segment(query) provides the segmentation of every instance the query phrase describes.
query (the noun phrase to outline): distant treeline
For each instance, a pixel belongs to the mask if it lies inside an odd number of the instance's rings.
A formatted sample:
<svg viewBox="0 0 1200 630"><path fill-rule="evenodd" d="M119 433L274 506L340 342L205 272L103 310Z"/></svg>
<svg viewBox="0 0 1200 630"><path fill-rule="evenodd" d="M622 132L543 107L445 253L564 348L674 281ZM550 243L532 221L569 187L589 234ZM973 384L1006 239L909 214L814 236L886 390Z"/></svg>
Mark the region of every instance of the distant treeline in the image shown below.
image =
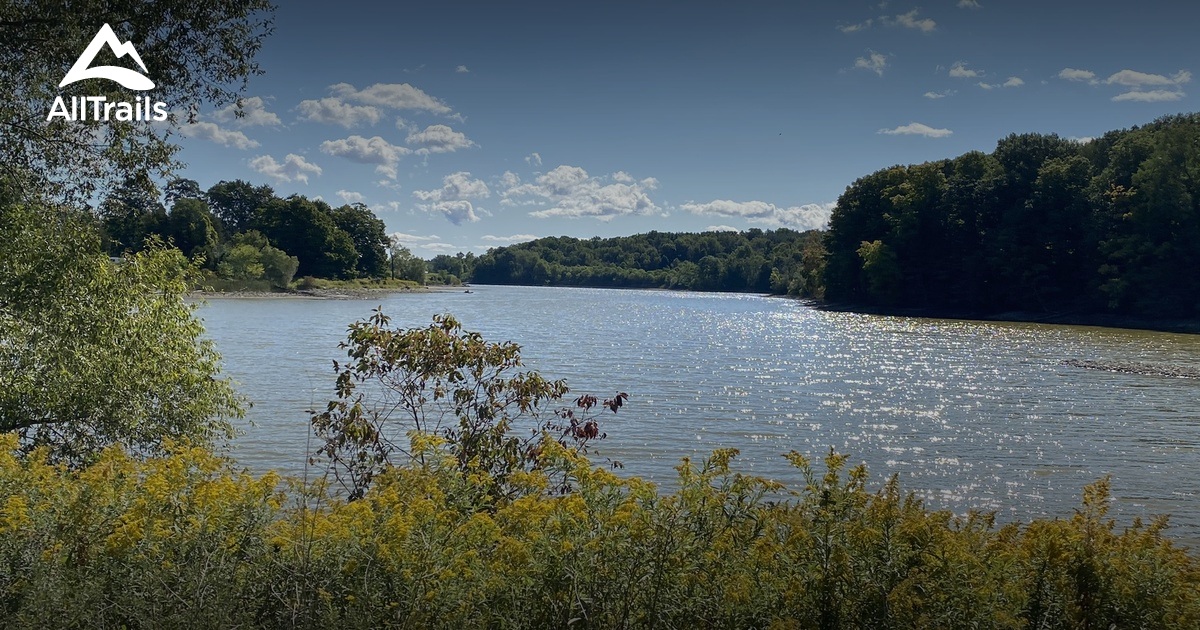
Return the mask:
<svg viewBox="0 0 1200 630"><path fill-rule="evenodd" d="M154 236L174 245L190 258L200 261L216 277L237 281L264 281L275 287L287 287L294 275L336 279L402 277L424 282L424 262L391 245L383 222L364 204L334 206L298 195L280 199L269 185L256 186L241 180L219 182L205 191L192 179L175 179L162 192L147 178L129 178L107 196L97 209L108 251L115 256L141 250Z"/></svg>
<svg viewBox="0 0 1200 630"><path fill-rule="evenodd" d="M824 254L821 233L813 231L802 233L786 229L767 231L752 229L744 232L671 233L653 232L626 237L581 239L566 237L550 237L492 250L481 256L439 256L431 261L431 271L449 273L485 284L549 285L680 289L710 291L788 292L811 296L818 288L818 272Z"/></svg>
<svg viewBox="0 0 1200 630"><path fill-rule="evenodd" d="M953 159L884 169L855 181L838 200L827 232L763 231L647 234L607 239L545 238L489 251L485 256L438 256L430 268L480 283L670 288L786 293L817 298L854 307L923 309L951 313L996 313L1010 311L1105 313L1154 317L1200 317L1200 114L1165 117L1145 126L1110 132L1086 143L1043 134L1009 135L992 153L972 152Z"/></svg>

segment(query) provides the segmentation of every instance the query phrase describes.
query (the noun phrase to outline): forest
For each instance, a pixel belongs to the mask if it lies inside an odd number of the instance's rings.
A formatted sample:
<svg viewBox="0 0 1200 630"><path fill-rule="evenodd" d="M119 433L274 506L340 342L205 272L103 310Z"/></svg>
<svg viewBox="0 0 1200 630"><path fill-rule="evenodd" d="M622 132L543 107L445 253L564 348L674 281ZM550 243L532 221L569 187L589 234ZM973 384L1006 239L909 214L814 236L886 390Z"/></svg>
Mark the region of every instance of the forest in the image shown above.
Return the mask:
<svg viewBox="0 0 1200 630"><path fill-rule="evenodd" d="M425 264L388 239L384 222L362 203L333 207L323 201L299 195L280 198L270 186L252 184L243 180L221 181L204 191L195 180L178 178L170 181L161 192L153 181L136 174L125 179L108 194L95 210L105 248L115 258L140 251L156 242L169 243L206 270L209 281L223 282L222 286L241 287L264 283L269 289L287 289L295 276L336 279L400 277L423 283Z"/></svg>
<svg viewBox="0 0 1200 630"><path fill-rule="evenodd" d="M1134 315L1144 317L1185 318L1200 315L1200 209L1200 115L1187 114L1162 118L1144 126L1115 131L1085 142L1039 133L1013 134L999 141L993 153L971 152L952 159L881 169L850 184L838 200L826 232L765 231L644 234L610 239L553 237L491 250L482 256L438 256L430 268L485 284L574 285L613 287L658 287L710 291L748 291L805 296L847 308L916 309L949 314L989 314L1013 311Z"/></svg>

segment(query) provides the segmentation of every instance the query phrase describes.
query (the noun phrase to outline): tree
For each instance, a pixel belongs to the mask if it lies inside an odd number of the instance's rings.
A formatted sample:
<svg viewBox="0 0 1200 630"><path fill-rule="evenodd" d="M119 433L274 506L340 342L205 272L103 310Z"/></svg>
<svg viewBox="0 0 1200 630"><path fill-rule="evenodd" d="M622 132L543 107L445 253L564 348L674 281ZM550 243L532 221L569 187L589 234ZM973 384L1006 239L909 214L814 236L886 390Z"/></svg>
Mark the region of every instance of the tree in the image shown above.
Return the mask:
<svg viewBox="0 0 1200 630"><path fill-rule="evenodd" d="M250 76L260 73L255 57L271 27L272 4L267 0L88 0L66 3L50 0L0 0L0 92L6 96L0 102L0 170L12 184L30 193L46 193L56 199L83 202L135 173L166 175L176 164L168 134L183 121L171 120L166 126L134 121L67 121L57 118L47 124L47 116L56 97L105 96L112 101L129 101L142 96L167 103L169 109L197 111L203 104L219 106L235 102ZM102 26L108 23L121 41L132 41L156 86L148 92L130 93L114 82L101 79L82 80L59 89L59 83ZM107 51L98 60L119 64Z"/></svg>
<svg viewBox="0 0 1200 630"><path fill-rule="evenodd" d="M549 381L535 371L523 371L519 345L510 342L489 343L478 333L465 331L451 315L435 316L430 327L395 330L382 312L376 311L369 319L351 324L344 348L349 359L344 363L335 362L336 396L322 412L312 412L312 426L321 444L318 451L353 498L361 498L374 479L390 467L410 462L405 457L423 457L408 445L429 436L444 440L458 467L477 482L475 499L485 504L511 495L510 477L516 472L539 467L542 440L556 440L563 445L583 450L591 440L604 438L592 411L601 405L615 413L629 396L621 392L601 404L595 396L585 395L576 399L574 409L563 407L547 418L548 407L559 402L568 392L565 381ZM532 432L513 430L520 423L538 427Z"/></svg>
<svg viewBox="0 0 1200 630"><path fill-rule="evenodd" d="M230 234L255 229L261 229L260 213L268 204L277 199L274 190L268 185L255 186L243 180L221 181L209 188L205 194L212 211L221 221Z"/></svg>
<svg viewBox="0 0 1200 630"><path fill-rule="evenodd" d="M206 203L199 198L177 198L166 221L165 236L190 259L203 258L206 263L214 263L219 241L219 237Z"/></svg>
<svg viewBox="0 0 1200 630"><path fill-rule="evenodd" d="M262 231L272 243L286 252L299 258L299 268L297 272L301 275L330 278L352 278L356 276L359 256L351 236L337 226L332 216L330 207L322 201L312 201L298 194L283 200L276 199L262 209L260 221Z"/></svg>
<svg viewBox="0 0 1200 630"><path fill-rule="evenodd" d="M233 435L230 419L241 415L240 403L227 380L219 378L219 358L212 343L202 338L203 328L184 299L189 287L186 277L191 268L180 252L156 243L114 265L105 254L91 218L80 212L15 200L11 195L0 200L0 431L18 434L24 447L46 446L57 461L82 464L110 444L121 444L134 453L161 453L165 440L186 438L205 443Z"/></svg>
<svg viewBox="0 0 1200 630"><path fill-rule="evenodd" d="M338 228L349 235L358 254L357 271L360 276L382 278L388 273L388 255L386 250L390 243L384 222L376 217L364 204L357 203L352 205L344 205L332 210L331 215Z"/></svg>

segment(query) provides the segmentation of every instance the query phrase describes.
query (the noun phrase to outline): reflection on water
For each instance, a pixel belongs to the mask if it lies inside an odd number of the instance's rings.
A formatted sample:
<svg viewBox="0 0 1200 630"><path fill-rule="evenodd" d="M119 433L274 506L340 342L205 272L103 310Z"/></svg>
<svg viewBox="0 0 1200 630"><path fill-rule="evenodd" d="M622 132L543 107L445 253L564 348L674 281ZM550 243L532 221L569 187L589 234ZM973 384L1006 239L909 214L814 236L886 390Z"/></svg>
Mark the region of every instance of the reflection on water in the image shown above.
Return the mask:
<svg viewBox="0 0 1200 630"><path fill-rule="evenodd" d="M737 447L741 470L796 485L802 480L780 455L792 449L817 458L832 448L868 465L877 481L898 473L904 486L939 508L997 510L1005 520L1045 515L1070 516L1084 484L1111 473L1118 516L1172 513L1173 536L1192 545L1200 543L1200 457L1200 381L1118 373L1062 365L1063 359L1129 361L1200 368L1200 337L1113 329L884 317L815 311L793 300L725 294L483 286L468 294L453 292L382 297L375 300L213 299L200 312L225 359L226 369L255 404L248 417L255 423L235 445L234 456L251 469L301 473L309 446L306 411L330 399L331 365L348 324L380 304L398 326L426 325L434 313L449 312L490 340L514 340L523 346L526 364L553 378L566 378L574 390L606 395L622 389L632 398L620 415L604 417L601 456L623 461L628 472L670 485L680 457L701 457L719 447Z"/></svg>

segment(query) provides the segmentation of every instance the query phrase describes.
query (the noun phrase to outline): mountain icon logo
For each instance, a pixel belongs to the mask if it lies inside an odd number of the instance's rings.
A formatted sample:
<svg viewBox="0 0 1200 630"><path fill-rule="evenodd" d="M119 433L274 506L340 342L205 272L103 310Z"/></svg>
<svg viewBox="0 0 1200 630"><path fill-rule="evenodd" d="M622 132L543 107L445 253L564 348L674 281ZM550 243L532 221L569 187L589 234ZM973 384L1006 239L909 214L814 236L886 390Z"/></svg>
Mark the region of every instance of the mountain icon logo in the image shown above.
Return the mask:
<svg viewBox="0 0 1200 630"><path fill-rule="evenodd" d="M101 28L61 82L59 88L84 79L99 78L115 81L128 89L142 91L153 89L156 85L151 79L131 69L115 66L105 66L89 67L103 46L107 44L118 59L128 54L144 72L148 72L144 63L131 42L121 42L107 22Z"/></svg>

